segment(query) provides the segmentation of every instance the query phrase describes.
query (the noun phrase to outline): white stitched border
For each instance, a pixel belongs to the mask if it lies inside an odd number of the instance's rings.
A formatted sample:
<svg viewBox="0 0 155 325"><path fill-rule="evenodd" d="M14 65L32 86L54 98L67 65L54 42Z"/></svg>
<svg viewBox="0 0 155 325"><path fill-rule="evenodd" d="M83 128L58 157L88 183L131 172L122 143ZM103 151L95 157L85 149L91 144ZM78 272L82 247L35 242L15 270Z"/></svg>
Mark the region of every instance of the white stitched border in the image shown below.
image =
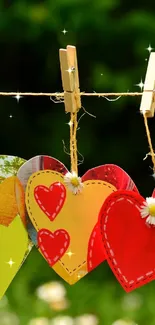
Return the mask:
<svg viewBox="0 0 155 325"><path fill-rule="evenodd" d="M152 270L148 272L144 275L142 275L135 280L128 281L126 277L123 275L121 270L118 266L116 259L114 257L114 253L109 243L109 241L107 241L106 244L109 250L111 257L112 255L112 260L115 266L117 265L117 270L119 274L123 277L124 281L130 285L135 284L133 283L138 282L142 280L146 277L151 276L154 272L154 270ZM125 198L120 198L115 201L112 201L109 208L107 210L107 215L105 216L103 228L104 230L104 236L106 240L108 240L107 231L106 233L108 218L109 220L109 215L108 215L111 209L114 204L121 201L126 200L131 204L135 204L129 199ZM140 209L138 205L134 205L139 212L140 210Z"/></svg>

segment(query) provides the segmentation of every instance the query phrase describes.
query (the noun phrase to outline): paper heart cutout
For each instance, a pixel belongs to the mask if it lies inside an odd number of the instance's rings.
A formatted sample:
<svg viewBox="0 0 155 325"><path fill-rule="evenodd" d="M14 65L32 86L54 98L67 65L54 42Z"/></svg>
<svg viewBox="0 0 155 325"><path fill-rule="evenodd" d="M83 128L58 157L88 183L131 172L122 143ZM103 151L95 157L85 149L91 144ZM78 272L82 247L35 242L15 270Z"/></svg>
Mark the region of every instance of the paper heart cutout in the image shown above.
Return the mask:
<svg viewBox="0 0 155 325"><path fill-rule="evenodd" d="M17 177L18 177L24 189L26 189L27 183L30 176L34 173L41 170L52 170L60 173L64 175L65 174L68 172L67 168L59 161L56 159L52 157L43 155L39 155L30 159L23 164L19 169L17 173Z"/></svg>
<svg viewBox="0 0 155 325"><path fill-rule="evenodd" d="M0 279L0 300L5 293L8 287L31 250L32 246L25 228L26 221L25 216L25 198L24 192L20 183L16 176L9 176L11 175L15 175L18 169L24 161L20 158L11 156L0 156Z"/></svg>
<svg viewBox="0 0 155 325"><path fill-rule="evenodd" d="M107 164L105 165L99 166L91 169L86 172L83 176L82 179L83 181L97 179L106 181L113 185L118 189L116 190L128 190L136 192L138 192L138 190L135 184L128 174L121 168L119 166L112 164Z"/></svg>
<svg viewBox="0 0 155 325"><path fill-rule="evenodd" d="M146 220L141 217L140 211L145 199L137 193L126 191L118 191L111 194L105 201L100 211L99 217L100 229L107 261L113 272L125 291L129 292L151 281L155 278L155 227L148 227L146 224Z"/></svg>
<svg viewBox="0 0 155 325"><path fill-rule="evenodd" d="M106 181L113 185L118 189L123 189L132 190L138 192L138 190L132 180L129 176L124 170L117 166L113 164L108 164L96 167L89 170L82 176L82 182L95 179ZM25 190L29 177L35 172L41 170L46 170L44 169L53 170L59 172L64 175L68 172L67 168L61 162L54 158L49 156L35 156L23 164L19 169L17 175ZM28 227L28 231L31 238L35 245L37 245L37 233L31 222L29 220Z"/></svg>
<svg viewBox="0 0 155 325"><path fill-rule="evenodd" d="M48 262L51 267L62 257L68 248L70 242L70 238L68 234L64 229L60 229L52 233L52 232L47 229L40 229L38 233L38 241L39 247L43 255ZM52 246L52 250L51 248Z"/></svg>
<svg viewBox="0 0 155 325"><path fill-rule="evenodd" d="M136 186L130 177L124 170L117 166L113 164L106 164L108 165L99 166L89 170L83 175L82 180L85 181L91 179L91 180L96 179L101 179L107 181L111 184L115 186L118 190L124 190L122 189L131 190L135 192L139 192ZM102 246L102 239L100 235L100 228L97 222L93 230L89 241L88 250L87 262L88 266L88 271L91 271L94 267L98 266L102 261L103 263L104 250ZM92 251L91 247L94 242L94 246Z"/></svg>
<svg viewBox="0 0 155 325"><path fill-rule="evenodd" d="M60 182L56 182L52 184L51 184L49 188L48 188L45 186L40 185L35 188L34 191L34 196L36 201L40 208L47 216L51 221L53 221L59 213L63 206L65 201L66 195L66 190L63 184L58 183Z"/></svg>
<svg viewBox="0 0 155 325"><path fill-rule="evenodd" d="M68 276L65 269L63 264L61 264L61 260L53 266L56 272L67 281L70 283L74 283L84 276L87 272L92 270L99 264L104 261L105 257L101 238L98 225L94 225L94 229L92 229L92 233L90 235L86 259L87 261L87 267L82 265L77 272L79 273ZM82 176L82 182L94 179L109 182L109 178L112 184L117 184L117 186L122 186L122 188L126 188L130 189L137 190L134 183L131 179L120 167L113 165L103 165L89 170ZM52 169L52 168L59 172L64 175L67 171L66 167L60 162L53 158L46 156L38 156L33 158L22 166L18 173L18 176L22 182L25 187L29 177L31 176L32 172L38 171L45 168ZM31 224L29 224L29 233L33 241L37 246L37 233ZM104 202L105 194L102 198L102 203ZM123 179L123 182L119 181L119 177ZM91 245L92 241L94 243L92 248ZM94 233L96 235L94 238Z"/></svg>
<svg viewBox="0 0 155 325"><path fill-rule="evenodd" d="M47 170L34 173L29 179L26 191L26 204L28 213L31 220L37 231L43 228L48 230L53 233L59 229L63 229L70 235L70 244L67 251L57 263L53 267L56 272L62 276L65 280L71 284L77 281L88 272L87 262L88 244L92 231L97 221L100 208L104 200L111 192L116 190L114 186L106 182L97 180L84 182L84 188L81 194L75 195L71 192L69 188L65 186L64 177L62 174L52 171ZM35 200L34 193L35 188L41 185L48 188L55 182L62 184L66 189L66 198L65 203L55 219L51 222L47 216L39 206ZM94 244L91 249L101 249ZM104 257L101 251L103 261Z"/></svg>

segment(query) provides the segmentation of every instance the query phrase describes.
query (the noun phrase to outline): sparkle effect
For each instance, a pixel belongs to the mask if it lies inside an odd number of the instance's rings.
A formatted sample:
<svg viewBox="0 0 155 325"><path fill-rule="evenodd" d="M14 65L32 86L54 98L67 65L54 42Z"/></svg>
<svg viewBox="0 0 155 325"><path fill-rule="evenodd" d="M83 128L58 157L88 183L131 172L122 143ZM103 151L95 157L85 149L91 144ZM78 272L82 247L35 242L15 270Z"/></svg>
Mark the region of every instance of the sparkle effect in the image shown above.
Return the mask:
<svg viewBox="0 0 155 325"><path fill-rule="evenodd" d="M64 30L61 32L65 35L68 31L64 29Z"/></svg>
<svg viewBox="0 0 155 325"><path fill-rule="evenodd" d="M143 84L142 78L139 84L136 84L136 86L138 86L141 90L141 92L144 86L144 82Z"/></svg>
<svg viewBox="0 0 155 325"><path fill-rule="evenodd" d="M74 68L68 68L70 69L66 70L68 73L72 73L74 70Z"/></svg>
<svg viewBox="0 0 155 325"><path fill-rule="evenodd" d="M149 44L148 48L145 49L148 50L148 51L150 54L153 49L150 44Z"/></svg>
<svg viewBox="0 0 155 325"><path fill-rule="evenodd" d="M72 256L72 255L76 254L71 251L69 251L65 254L68 255L69 258L73 257Z"/></svg>
<svg viewBox="0 0 155 325"><path fill-rule="evenodd" d="M67 124L71 127L73 124L74 123L70 120Z"/></svg>
<svg viewBox="0 0 155 325"><path fill-rule="evenodd" d="M16 98L16 99L19 104L19 101L22 97L18 92L17 95L12 97Z"/></svg>
<svg viewBox="0 0 155 325"><path fill-rule="evenodd" d="M9 118L12 118L14 116L10 115L9 114Z"/></svg>
<svg viewBox="0 0 155 325"><path fill-rule="evenodd" d="M73 67L71 67L67 70L65 71L68 72L70 74L74 72L75 72L75 67L71 66Z"/></svg>
<svg viewBox="0 0 155 325"><path fill-rule="evenodd" d="M141 211L140 209L141 216L142 218L146 218L147 216L146 223L147 223L151 225L154 225L155 227L155 198L149 197L150 198L146 198L146 202L145 200L142 206L141 207Z"/></svg>
<svg viewBox="0 0 155 325"><path fill-rule="evenodd" d="M10 267L11 269L14 263L15 265L15 263L12 259L11 257L10 260L7 262L6 262Z"/></svg>

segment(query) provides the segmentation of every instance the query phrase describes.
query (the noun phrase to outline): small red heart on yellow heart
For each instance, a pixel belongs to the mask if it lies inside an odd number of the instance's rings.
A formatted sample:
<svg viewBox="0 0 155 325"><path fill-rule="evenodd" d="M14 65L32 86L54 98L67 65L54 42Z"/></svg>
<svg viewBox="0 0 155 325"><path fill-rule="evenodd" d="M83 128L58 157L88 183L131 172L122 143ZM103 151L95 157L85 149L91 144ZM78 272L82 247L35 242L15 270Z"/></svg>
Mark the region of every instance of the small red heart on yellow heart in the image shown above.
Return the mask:
<svg viewBox="0 0 155 325"><path fill-rule="evenodd" d="M49 188L45 186L41 185L37 186L34 190L34 196L36 201L40 208L47 216L51 221L53 221L61 210L65 201L66 195L66 190L63 184L60 184L60 182L56 182L52 184L51 185Z"/></svg>
<svg viewBox="0 0 155 325"><path fill-rule="evenodd" d="M40 229L38 233L38 244L41 251L44 256L48 262L51 267L62 257L68 248L70 241L69 235L68 234L64 229L60 229L52 233L52 232L46 229ZM52 250L51 248L52 246Z"/></svg>

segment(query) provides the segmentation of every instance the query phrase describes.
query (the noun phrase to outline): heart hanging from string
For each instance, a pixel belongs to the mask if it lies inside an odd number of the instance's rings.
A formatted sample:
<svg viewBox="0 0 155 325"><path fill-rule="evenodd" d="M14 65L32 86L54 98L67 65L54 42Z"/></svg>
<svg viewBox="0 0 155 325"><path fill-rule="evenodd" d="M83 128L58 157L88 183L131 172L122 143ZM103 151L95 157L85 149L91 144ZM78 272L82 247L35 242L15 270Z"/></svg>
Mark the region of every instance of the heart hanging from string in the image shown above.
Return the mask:
<svg viewBox="0 0 155 325"><path fill-rule="evenodd" d="M99 218L100 231L102 238L105 253L108 263L116 277L124 289L129 292L155 279L155 189L153 192L152 196L145 199L137 193L132 191L119 191L119 190L107 197L100 211ZM143 115L145 127L149 145L153 166L153 173L155 173L155 155L153 149L150 132L149 130L147 116L144 111Z"/></svg>
<svg viewBox="0 0 155 325"><path fill-rule="evenodd" d="M155 199L153 198L145 199L136 192L128 191L117 191L109 196L105 201L101 209L99 217L100 231L101 231L103 243L107 260L110 267L120 283L127 293L155 279Z"/></svg>
<svg viewBox="0 0 155 325"><path fill-rule="evenodd" d="M63 164L54 158L46 156L37 156L26 162L18 171L18 177L25 188L28 181L26 199L27 209L31 222L28 226L29 235L47 261L55 270L58 274L71 284L77 281L87 273L92 270L105 259L102 243L97 221L99 211L105 198L113 191L117 189L125 189L137 191L136 186L127 174L120 168L114 165L105 165L94 168L88 171L82 176L81 181L83 185L82 191L76 195L72 192L72 185L70 181L67 185L65 181L65 175L68 175L68 170ZM59 255L52 247L56 247L55 242L59 243L59 237L61 241L62 247L58 246ZM59 259L56 264L54 258Z"/></svg>

